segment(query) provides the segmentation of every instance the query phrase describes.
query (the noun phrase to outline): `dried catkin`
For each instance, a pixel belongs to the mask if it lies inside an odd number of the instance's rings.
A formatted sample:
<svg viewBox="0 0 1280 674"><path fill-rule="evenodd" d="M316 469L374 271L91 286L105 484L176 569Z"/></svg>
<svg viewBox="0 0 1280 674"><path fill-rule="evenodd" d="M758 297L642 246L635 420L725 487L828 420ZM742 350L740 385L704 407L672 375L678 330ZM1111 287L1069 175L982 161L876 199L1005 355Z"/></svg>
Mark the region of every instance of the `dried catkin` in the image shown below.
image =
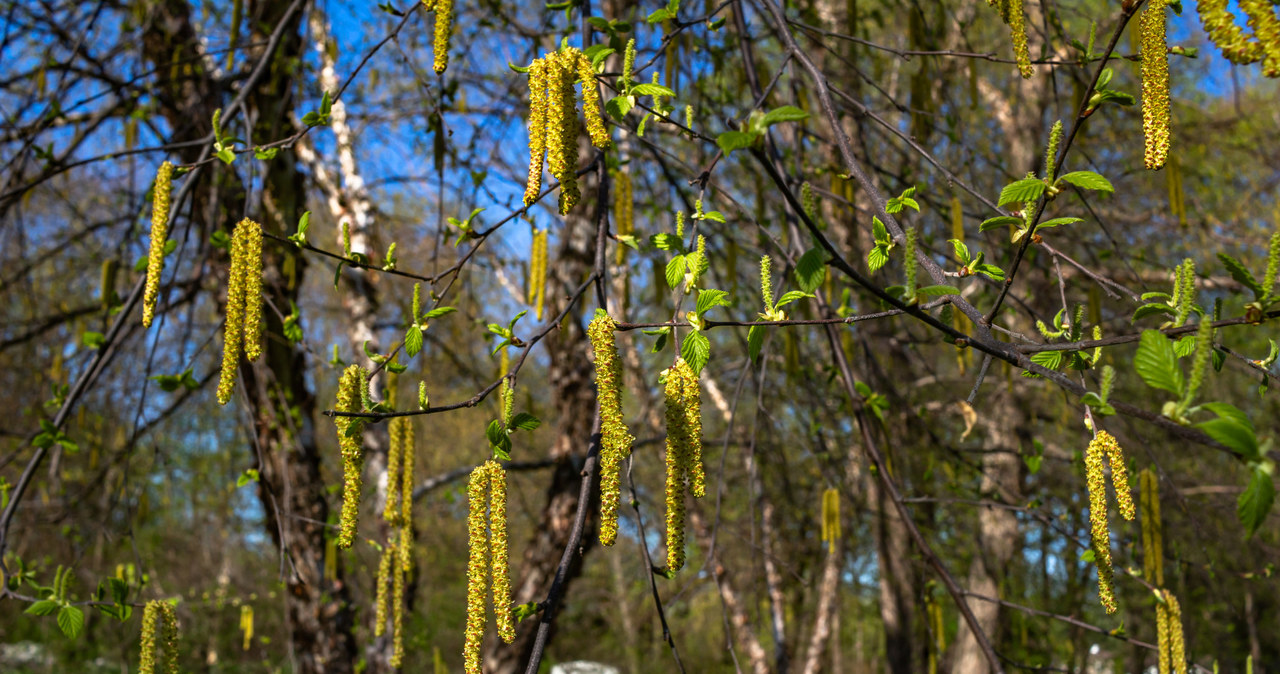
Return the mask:
<svg viewBox="0 0 1280 674"><path fill-rule="evenodd" d="M364 458L362 445L364 422L360 417L336 416L335 423L338 433L343 465L344 488L337 546L348 550L354 542L358 524L359 503L362 486L362 470ZM344 372L340 379L335 410L339 412L359 412L363 410L363 399L367 396L366 371L358 365L351 365Z"/></svg>
<svg viewBox="0 0 1280 674"><path fill-rule="evenodd" d="M153 201L146 283L143 304L143 325L150 328L158 298L159 288L164 261L164 249L167 236L173 166L170 162L164 161L157 171L153 191ZM109 296L104 288L104 298Z"/></svg>
<svg viewBox="0 0 1280 674"><path fill-rule="evenodd" d="M1158 170L1164 166L1170 145L1170 100L1168 50L1166 38L1166 3L1162 0L1151 0L1139 19L1141 68L1143 91L1143 124L1145 143L1145 165L1148 170Z"/></svg>
<svg viewBox="0 0 1280 674"><path fill-rule="evenodd" d="M605 313L591 320L587 332L593 347L595 376L601 419L600 475L601 505L600 540L603 545L610 546L616 541L620 486L620 466L630 453L633 439L623 419L621 398L622 380L622 368L614 339L615 321Z"/></svg>

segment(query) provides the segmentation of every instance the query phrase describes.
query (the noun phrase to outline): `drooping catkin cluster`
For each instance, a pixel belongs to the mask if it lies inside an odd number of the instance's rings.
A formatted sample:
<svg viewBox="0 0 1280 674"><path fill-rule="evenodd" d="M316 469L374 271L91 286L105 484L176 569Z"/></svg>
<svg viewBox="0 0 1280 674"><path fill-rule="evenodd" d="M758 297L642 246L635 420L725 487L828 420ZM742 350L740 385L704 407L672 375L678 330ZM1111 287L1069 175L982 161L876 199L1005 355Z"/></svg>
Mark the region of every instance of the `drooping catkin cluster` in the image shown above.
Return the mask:
<svg viewBox="0 0 1280 674"><path fill-rule="evenodd" d="M823 492L822 503L822 517L821 528L822 541L834 544L841 534L841 526L839 506L839 491L834 488L828 488Z"/></svg>
<svg viewBox="0 0 1280 674"><path fill-rule="evenodd" d="M690 485L694 497L699 498L705 495L705 480L701 457L701 422L700 389L697 375L683 358L678 357L672 367L665 372L664 387L666 433L666 508L668 571L675 572L682 568L685 561L685 498L686 484Z"/></svg>
<svg viewBox="0 0 1280 674"><path fill-rule="evenodd" d="M621 396L623 377L622 367L614 337L616 322L606 314L601 314L592 320L587 331L593 348L595 376L601 419L600 473L601 506L600 539L601 545L610 546L616 541L620 487L620 470L622 462L630 455L633 438L623 420Z"/></svg>
<svg viewBox="0 0 1280 674"><path fill-rule="evenodd" d="M1106 497L1105 477L1103 463L1105 457L1110 464L1118 507L1125 520L1133 520L1135 513L1122 451L1116 439L1105 430L1099 430L1085 452L1086 477L1090 506L1091 538L1095 564L1098 572L1100 601L1107 613L1114 613L1117 607L1115 602Z"/></svg>
<svg viewBox="0 0 1280 674"><path fill-rule="evenodd" d="M1148 170L1158 170L1164 166L1170 145L1170 102L1168 48L1166 38L1166 2L1162 0L1153 0L1148 3L1139 20L1141 68L1143 91L1143 124L1145 143L1145 165Z"/></svg>
<svg viewBox="0 0 1280 674"><path fill-rule="evenodd" d="M581 82L583 91L583 110L586 121L586 129L593 145L601 150L609 147L610 141L602 116L594 69L590 59L576 48L570 47L547 54L532 63L529 70L530 104L529 130L530 146L530 166L524 202L526 206L533 204L541 190L544 151L551 174L561 183L559 212L566 215L580 198L576 175L577 171L579 122L576 108L575 81Z"/></svg>
<svg viewBox="0 0 1280 674"><path fill-rule="evenodd" d="M529 279L527 289L527 303L534 306L537 320L542 320L543 314L547 268L548 240L548 230L544 229L533 233L531 243Z"/></svg>
<svg viewBox="0 0 1280 674"><path fill-rule="evenodd" d="M433 49L434 55L433 70L438 74L445 72L448 64L448 51L452 28L453 0L423 0L424 11L434 11L436 15L433 38Z"/></svg>
<svg viewBox="0 0 1280 674"><path fill-rule="evenodd" d="M1139 484L1141 519L1141 531L1143 539L1143 561L1144 579L1158 587L1163 586L1163 555L1162 526L1157 477L1151 469L1145 469L1139 473Z"/></svg>
<svg viewBox="0 0 1280 674"><path fill-rule="evenodd" d="M468 522L469 544L467 619L464 648L464 667L467 674L481 674L480 648L485 625L485 583L491 576L493 589L492 600L499 636L507 643L514 641L515 633L511 601L506 507L507 499L505 470L496 461L488 460L472 472L468 488L469 508ZM486 528L486 505L490 517Z"/></svg>
<svg viewBox="0 0 1280 674"><path fill-rule="evenodd" d="M1195 296L1195 263L1191 258L1186 258L1180 266L1176 268L1171 300L1175 308L1175 315L1174 326L1180 326L1184 324L1191 311Z"/></svg>
<svg viewBox="0 0 1280 674"><path fill-rule="evenodd" d="M363 438L364 420L358 417L336 416L335 423L338 432L343 468L343 502L341 511L337 546L348 550L354 542L358 524L359 503L362 486L362 469L364 461ZM367 371L358 365L350 365L344 372L340 379L335 410L339 412L359 412L364 410L364 400L367 396Z"/></svg>
<svg viewBox="0 0 1280 674"><path fill-rule="evenodd" d="M146 604L144 611L141 640L139 674L154 674L159 671L169 674L178 674L178 644L179 636L176 612L172 603L162 600L152 600ZM157 659L162 659L163 669L157 670Z"/></svg>
<svg viewBox="0 0 1280 674"><path fill-rule="evenodd" d="M262 232L259 224L249 219L243 219L234 229L231 245L231 264L228 287L222 368L217 393L219 404L226 404L230 399L238 373L239 358L242 352L249 361L256 360L261 354L262 250Z"/></svg>
<svg viewBox="0 0 1280 674"><path fill-rule="evenodd" d="M143 304L143 327L151 327L158 298L160 281L164 263L164 249L167 236L173 166L170 162L165 161L158 168L153 189L153 201L146 283ZM103 297L107 296L106 289Z"/></svg>
<svg viewBox="0 0 1280 674"><path fill-rule="evenodd" d="M616 224L616 236L631 236L634 231L634 206L633 185L630 173L620 170L615 173L615 180L613 212ZM620 243L617 247L615 264L622 265L627 247Z"/></svg>
<svg viewBox="0 0 1280 674"><path fill-rule="evenodd" d="M1205 30L1227 59L1236 64L1248 64L1263 61L1263 74L1267 77L1280 77L1280 21L1272 4L1266 0L1240 0L1239 7L1243 11L1254 34L1251 39L1235 22L1235 17L1229 9L1227 0L1199 0L1196 5Z"/></svg>
<svg viewBox="0 0 1280 674"><path fill-rule="evenodd" d="M1160 590L1156 607L1157 611L1157 625L1159 674L1186 674L1185 643L1179 601L1169 590Z"/></svg>

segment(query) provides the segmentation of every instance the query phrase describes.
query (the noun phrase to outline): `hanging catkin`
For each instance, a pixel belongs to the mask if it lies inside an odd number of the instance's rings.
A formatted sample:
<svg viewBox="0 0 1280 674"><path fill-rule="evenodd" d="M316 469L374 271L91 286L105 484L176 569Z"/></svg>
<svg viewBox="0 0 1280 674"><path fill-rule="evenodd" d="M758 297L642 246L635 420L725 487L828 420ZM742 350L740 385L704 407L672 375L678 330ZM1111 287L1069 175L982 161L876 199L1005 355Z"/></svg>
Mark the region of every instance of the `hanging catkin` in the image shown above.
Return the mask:
<svg viewBox="0 0 1280 674"><path fill-rule="evenodd" d="M600 473L601 505L600 542L607 547L613 545L616 539L620 488L620 465L631 452L632 437L623 419L621 398L622 380L622 368L614 337L616 324L611 317L602 313L592 320L587 331L593 348L595 376L601 419Z"/></svg>
<svg viewBox="0 0 1280 674"><path fill-rule="evenodd" d="M1158 170L1164 166L1170 145L1170 100L1168 50L1166 39L1166 5L1164 0L1151 0L1139 19L1141 42L1140 54L1143 91L1143 124L1145 143L1145 165L1148 170Z"/></svg>
<svg viewBox="0 0 1280 674"><path fill-rule="evenodd" d="M159 287L164 261L164 249L167 236L173 166L170 162L164 161L157 171L153 191L153 201L146 283L143 304L143 327L151 327L158 298ZM104 288L104 298L108 293Z"/></svg>

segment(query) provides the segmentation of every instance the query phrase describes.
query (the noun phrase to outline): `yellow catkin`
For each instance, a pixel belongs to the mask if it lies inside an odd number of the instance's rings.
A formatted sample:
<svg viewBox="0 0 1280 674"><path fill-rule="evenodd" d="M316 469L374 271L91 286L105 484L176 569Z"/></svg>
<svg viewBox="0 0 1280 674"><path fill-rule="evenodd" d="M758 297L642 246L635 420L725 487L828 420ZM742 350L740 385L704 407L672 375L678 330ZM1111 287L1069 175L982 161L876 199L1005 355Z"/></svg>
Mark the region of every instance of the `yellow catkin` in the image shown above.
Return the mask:
<svg viewBox="0 0 1280 674"><path fill-rule="evenodd" d="M1085 453L1086 479L1090 504L1091 544L1098 576L1100 602L1108 614L1113 613L1117 610L1113 587L1113 574L1107 513L1105 479L1103 462L1106 451L1096 439L1090 444Z"/></svg>
<svg viewBox="0 0 1280 674"><path fill-rule="evenodd" d="M666 437L666 504L668 571L679 571L685 563L685 484L692 483L695 497L705 493L705 480L702 475L700 454L701 434L700 409L697 376L683 358L677 357L674 365L666 371L664 384Z"/></svg>
<svg viewBox="0 0 1280 674"><path fill-rule="evenodd" d="M402 417L403 421L400 429L401 433L402 461L400 477L401 501L401 526L410 527L412 523L413 495L415 484L414 472L415 464L415 444L416 440L412 417Z"/></svg>
<svg viewBox="0 0 1280 674"><path fill-rule="evenodd" d="M1158 600L1156 604L1157 624L1158 674L1173 674L1170 660L1170 618L1166 601ZM1162 600L1166 595L1162 590L1161 594Z"/></svg>
<svg viewBox="0 0 1280 674"><path fill-rule="evenodd" d="M338 433L343 465L344 488L337 546L343 549L349 549L354 541L358 525L359 503L362 485L362 470L364 459L362 444L364 420L356 417L336 416L335 423ZM335 410L342 412L358 412L363 410L361 387L366 386L364 369L356 365L351 365L344 372L340 379Z"/></svg>
<svg viewBox="0 0 1280 674"><path fill-rule="evenodd" d="M1008 8L1007 19L1011 32L1014 54L1020 74L1024 78L1031 78L1034 73L1030 60L1030 56L1023 4L1022 0L1011 0L1007 4Z"/></svg>
<svg viewBox="0 0 1280 674"><path fill-rule="evenodd" d="M239 361L242 349L246 286L246 245L245 228L237 227L233 233L231 241L231 264L229 273L224 334L224 348L220 378L217 391L218 402L224 405L230 400L238 374Z"/></svg>
<svg viewBox="0 0 1280 674"><path fill-rule="evenodd" d="M403 663L404 653L404 626L405 596L408 576L412 569L412 559L413 541L411 528L407 524L400 529L395 552L397 557L393 568L392 591L393 651L389 662L393 668L399 669Z"/></svg>
<svg viewBox="0 0 1280 674"><path fill-rule="evenodd" d="M1141 68L1143 91L1143 124L1145 143L1145 165L1148 170L1158 170L1164 166L1170 145L1170 98L1168 52L1166 37L1166 3L1162 0L1151 0L1139 19Z"/></svg>
<svg viewBox="0 0 1280 674"><path fill-rule="evenodd" d="M160 600L154 600L147 603L144 609L140 655L139 674L154 674L159 671L169 674L178 674L178 645L179 635L175 608L171 602ZM158 670L157 666L158 661L163 662L163 668Z"/></svg>
<svg viewBox="0 0 1280 674"><path fill-rule="evenodd" d="M594 70L591 60L580 51L574 50L573 54L576 64L577 76L583 90L583 112L586 128L591 141L592 145L600 149L606 149L612 144L604 123L600 103L600 98Z"/></svg>
<svg viewBox="0 0 1280 674"><path fill-rule="evenodd" d="M387 456L386 481L386 496L383 515L383 519L389 524L398 525L401 520L400 496L401 492L401 471L402 457L404 453L402 425L408 421L408 417L393 417L388 424L389 446Z"/></svg>
<svg viewBox="0 0 1280 674"><path fill-rule="evenodd" d="M605 313L591 320L587 332L593 347L595 376L601 419L600 478L601 502L600 543L609 547L616 541L620 486L620 466L630 453L633 439L623 419L621 398L622 380L622 368L614 337L616 322Z"/></svg>
<svg viewBox="0 0 1280 674"><path fill-rule="evenodd" d="M541 190L541 182L544 165L544 156L546 152L546 130L549 110L548 87L548 63L546 59L538 59L531 64L529 72L530 108L528 127L530 158L526 190L523 201L526 206L533 205Z"/></svg>
<svg viewBox="0 0 1280 674"><path fill-rule="evenodd" d="M512 608L512 602L508 540L507 503L507 483L505 470L495 461L486 462L489 467L490 481L490 546L492 577L492 601L499 636L506 643L512 643L515 638L515 629Z"/></svg>
<svg viewBox="0 0 1280 674"><path fill-rule="evenodd" d="M481 674L480 648L483 637L485 618L485 589L488 567L488 542L485 519L486 501L486 490L489 485L488 462L476 468L471 474L468 488L469 508L468 523L469 549L467 604L467 620L464 639L464 667L466 674Z"/></svg>
<svg viewBox="0 0 1280 674"><path fill-rule="evenodd" d="M1250 39L1236 23L1233 15L1229 9L1227 0L1197 0L1196 7L1201 19L1202 25L1212 41L1229 61L1238 64L1249 64L1261 60L1266 53L1260 42ZM1251 0L1244 0L1241 4L1242 8Z"/></svg>
<svg viewBox="0 0 1280 674"><path fill-rule="evenodd" d="M561 214L567 214L581 198L577 180L578 154L577 141L579 130L574 81L576 71L574 54L567 50L555 54L550 96L552 101L548 139L548 159L552 174L561 184L558 206Z"/></svg>
<svg viewBox="0 0 1280 674"><path fill-rule="evenodd" d="M390 600L389 595L392 567L392 562L396 555L395 543L389 540L382 550L375 585L375 637L381 637L385 633L388 620L388 612Z"/></svg>
<svg viewBox="0 0 1280 674"><path fill-rule="evenodd" d="M438 74L444 73L448 64L448 52L452 26L452 12L453 0L433 0L434 9L436 15L435 19L433 47L434 57L433 69Z"/></svg>
<svg viewBox="0 0 1280 674"><path fill-rule="evenodd" d="M685 407L688 449L684 456L686 460L685 468L689 476L693 497L704 498L706 489L704 467L702 459L702 432L700 386L698 376L683 358L677 360L675 368L682 380L683 400Z"/></svg>
<svg viewBox="0 0 1280 674"><path fill-rule="evenodd" d="M629 172L618 170L615 175L614 203L613 212L616 228L616 235L620 237L633 235L634 229L634 215L633 186L631 177ZM617 246L615 264L622 266L628 246L620 242Z"/></svg>
<svg viewBox="0 0 1280 674"><path fill-rule="evenodd" d="M1240 0L1239 5L1246 15L1249 25L1262 49L1264 55L1262 69L1263 75L1269 78L1280 78L1280 18L1277 18L1276 9L1269 0Z"/></svg>
<svg viewBox="0 0 1280 674"><path fill-rule="evenodd" d="M241 629L243 634L242 639L242 651L249 651L254 633L254 612L252 606L246 604L241 606Z"/></svg>
<svg viewBox="0 0 1280 674"><path fill-rule="evenodd" d="M157 171L153 191L153 201L146 283L143 304L143 325L148 328L152 323L157 302L160 282L164 261L164 248L167 236L173 166L170 162L164 161ZM108 296L104 289L104 297Z"/></svg>
<svg viewBox="0 0 1280 674"><path fill-rule="evenodd" d="M1132 521L1136 515L1122 449L1116 439L1111 434L1104 430L1099 430L1093 442L1105 451L1110 466L1113 487L1116 493L1117 505L1124 519Z"/></svg>
<svg viewBox="0 0 1280 674"><path fill-rule="evenodd" d="M1143 554L1144 576L1148 581L1159 587L1164 586L1163 571L1163 554L1162 527L1157 476L1149 468L1139 472L1141 515L1141 526L1143 538Z"/></svg>
<svg viewBox="0 0 1280 674"><path fill-rule="evenodd" d="M246 218L237 226L237 230L244 229L243 257L244 279L244 316L243 320L245 357L250 361L256 361L261 355L262 333L261 321L262 305L262 251L263 239L261 225Z"/></svg>
<svg viewBox="0 0 1280 674"><path fill-rule="evenodd" d="M828 488L823 492L821 520L822 542L834 543L841 535L841 527L839 507L839 491L834 488Z"/></svg>

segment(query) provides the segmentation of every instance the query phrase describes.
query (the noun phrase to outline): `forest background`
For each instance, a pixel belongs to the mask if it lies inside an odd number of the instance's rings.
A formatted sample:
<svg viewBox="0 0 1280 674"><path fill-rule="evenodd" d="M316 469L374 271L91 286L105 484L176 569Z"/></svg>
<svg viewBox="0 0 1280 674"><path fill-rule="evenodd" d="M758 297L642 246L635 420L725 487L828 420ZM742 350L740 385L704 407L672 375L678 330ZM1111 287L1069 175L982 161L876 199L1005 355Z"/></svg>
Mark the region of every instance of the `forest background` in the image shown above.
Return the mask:
<svg viewBox="0 0 1280 674"><path fill-rule="evenodd" d="M1187 660L1201 671L1280 671L1280 525L1270 511L1277 423L1274 269L1280 217L1280 88L1267 75L1280 61L1233 65L1206 36L1202 17L1215 7L1246 27L1245 5L1276 13L1272 3L1185 3L1168 11L1172 143L1162 170L1144 169L1142 3L1078 0L817 1L446 3L323 0L0 2L0 449L0 670L25 672L134 671L146 601L175 600L183 671L390 672L400 633L404 672L461 670L468 601L468 474L506 447L500 382L513 383L515 408L541 421L509 436L509 525L514 603L540 603L509 645L485 635L484 671L509 672L586 659L634 672L1148 671L1157 665L1157 607L1178 598ZM355 546L337 547L344 469L333 411L339 375L349 363L373 368L373 397L414 416L413 541L401 626L376 633L380 553L400 531L383 518L391 440L381 411L361 432L366 489ZM529 64L567 41L593 57L611 148L578 147L580 204L561 216L551 180L527 208ZM660 377L680 351L699 368L707 497L688 500L687 563L667 572L667 434ZM618 543L600 546L597 398L587 325L600 306L617 321L625 420L636 442L623 470ZM244 217L263 224L263 358L242 363L230 404L217 403L232 228ZM1118 613L1100 605L1085 452L1101 428L1120 440L1140 518L1110 521ZM164 160L179 166L154 324L141 325L155 173ZM1030 78L1019 74L1018 21L1027 34ZM772 291L760 293L760 257L770 258ZM634 76L624 71L624 50L635 38ZM1280 32L1255 38L1280 54ZM1058 225L1028 234L1027 216ZM1057 120L1067 136L1045 154Z"/></svg>

